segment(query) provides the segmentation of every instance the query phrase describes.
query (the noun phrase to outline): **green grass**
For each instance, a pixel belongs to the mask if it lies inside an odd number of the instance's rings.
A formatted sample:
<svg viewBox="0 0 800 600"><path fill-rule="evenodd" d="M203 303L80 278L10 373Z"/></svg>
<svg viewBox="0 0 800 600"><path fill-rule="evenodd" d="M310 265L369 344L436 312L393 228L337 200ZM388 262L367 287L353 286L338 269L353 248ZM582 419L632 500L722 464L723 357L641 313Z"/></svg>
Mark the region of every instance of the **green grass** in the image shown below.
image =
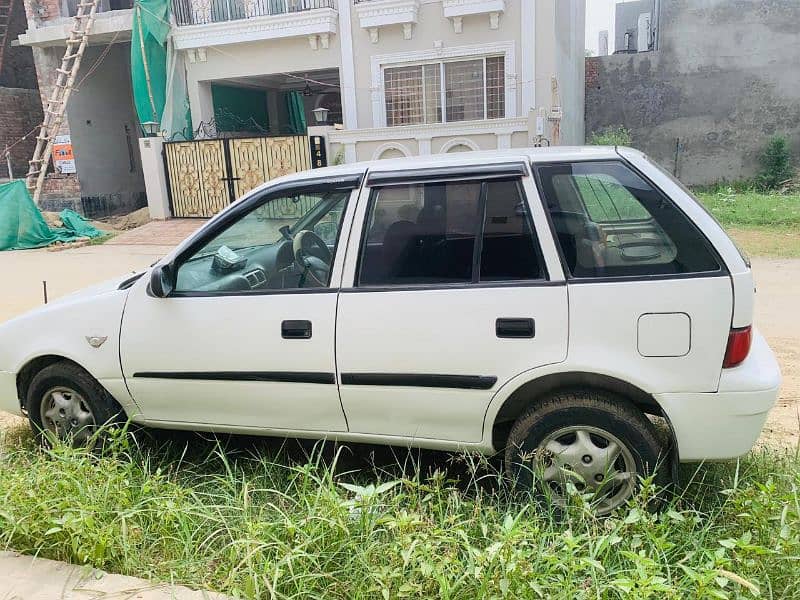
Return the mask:
<svg viewBox="0 0 800 600"><path fill-rule="evenodd" d="M712 188L694 192L698 198L732 235L738 244L750 255L789 258L800 258L800 194L773 194L756 192L750 189L735 186Z"/></svg>
<svg viewBox="0 0 800 600"><path fill-rule="evenodd" d="M737 226L800 227L800 194L789 195L760 193L753 191L736 192L730 189L721 189L714 191L704 191L696 194L701 201L724 226Z"/></svg>
<svg viewBox="0 0 800 600"><path fill-rule="evenodd" d="M249 598L628 598L797 598L800 580L800 459L795 455L762 452L737 463L686 469L680 495L655 514L644 509L653 491L648 485L630 506L608 519L593 519L577 495L565 519L508 493L489 464L466 457L423 456L419 463L405 454L396 459L405 466L381 467L328 451L303 454L260 443L241 442L226 449L196 437L138 446L123 436L100 455L62 447L47 451L36 449L26 435L19 450L11 439L0 454L0 547L123 573L197 586Z"/></svg>
<svg viewBox="0 0 800 600"><path fill-rule="evenodd" d="M88 244L89 246L101 245L108 241L117 235L116 232L102 232L102 234L95 238L90 238Z"/></svg>

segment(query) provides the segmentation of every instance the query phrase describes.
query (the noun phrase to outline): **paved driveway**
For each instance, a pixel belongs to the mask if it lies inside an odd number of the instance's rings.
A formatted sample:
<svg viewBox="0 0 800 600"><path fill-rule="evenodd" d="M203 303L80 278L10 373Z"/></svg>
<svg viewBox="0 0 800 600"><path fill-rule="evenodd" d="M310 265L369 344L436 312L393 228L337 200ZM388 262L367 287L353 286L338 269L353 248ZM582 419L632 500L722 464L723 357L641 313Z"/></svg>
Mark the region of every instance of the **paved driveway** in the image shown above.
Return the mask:
<svg viewBox="0 0 800 600"><path fill-rule="evenodd" d="M186 220L182 222L152 223L142 228L121 235L114 244L84 247L58 252L43 250L0 252L0 274L3 293L0 302L0 322L42 304L42 281L47 280L50 299L57 297L111 277L145 268L170 250L170 246L152 244L153 240L175 244L203 222ZM800 439L800 315L797 305L800 300L800 259L776 259L754 258L753 263L757 287L755 324L767 338L780 361L784 377L784 383L780 401L770 416L762 441L796 447ZM0 412L0 424L10 416ZM141 229L149 228L150 235L144 235Z"/></svg>

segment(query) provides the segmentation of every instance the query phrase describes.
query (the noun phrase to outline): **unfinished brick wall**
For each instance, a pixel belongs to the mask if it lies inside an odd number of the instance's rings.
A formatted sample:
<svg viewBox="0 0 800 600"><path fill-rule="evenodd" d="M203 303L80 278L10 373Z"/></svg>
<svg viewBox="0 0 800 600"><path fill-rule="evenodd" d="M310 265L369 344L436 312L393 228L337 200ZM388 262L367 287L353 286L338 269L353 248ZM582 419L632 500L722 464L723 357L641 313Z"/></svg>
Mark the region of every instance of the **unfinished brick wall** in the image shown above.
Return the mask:
<svg viewBox="0 0 800 600"><path fill-rule="evenodd" d="M0 88L0 151L13 144L42 121L42 110L38 90L11 88ZM36 131L23 141L15 145L10 151L13 173L16 178L24 177L28 168L28 162L34 151ZM8 177L7 163L4 158L0 163L0 177Z"/></svg>
<svg viewBox="0 0 800 600"><path fill-rule="evenodd" d="M596 88L598 84L598 71L600 63L600 57L587 57L585 63L585 85L587 92Z"/></svg>
<svg viewBox="0 0 800 600"><path fill-rule="evenodd" d="M11 42L17 39L20 34L25 32L28 26L24 6L20 0L14 0L7 30L6 45L3 55L2 65L0 65L0 87L35 89L38 84L32 53L29 47L11 46Z"/></svg>
<svg viewBox="0 0 800 600"><path fill-rule="evenodd" d="M60 0L24 0L25 11L30 28L34 28L41 23L61 18L61 8L62 4Z"/></svg>

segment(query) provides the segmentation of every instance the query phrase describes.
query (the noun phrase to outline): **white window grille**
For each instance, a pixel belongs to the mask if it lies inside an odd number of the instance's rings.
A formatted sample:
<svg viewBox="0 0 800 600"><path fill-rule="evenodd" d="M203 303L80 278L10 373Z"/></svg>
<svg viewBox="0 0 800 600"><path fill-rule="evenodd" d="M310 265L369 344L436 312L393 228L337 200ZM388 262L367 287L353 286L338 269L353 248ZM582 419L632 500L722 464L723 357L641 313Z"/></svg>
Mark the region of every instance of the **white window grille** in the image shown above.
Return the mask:
<svg viewBox="0 0 800 600"><path fill-rule="evenodd" d="M407 66L383 68L387 126L394 126L504 118L505 114L505 59L502 55L474 59L443 61Z"/></svg>

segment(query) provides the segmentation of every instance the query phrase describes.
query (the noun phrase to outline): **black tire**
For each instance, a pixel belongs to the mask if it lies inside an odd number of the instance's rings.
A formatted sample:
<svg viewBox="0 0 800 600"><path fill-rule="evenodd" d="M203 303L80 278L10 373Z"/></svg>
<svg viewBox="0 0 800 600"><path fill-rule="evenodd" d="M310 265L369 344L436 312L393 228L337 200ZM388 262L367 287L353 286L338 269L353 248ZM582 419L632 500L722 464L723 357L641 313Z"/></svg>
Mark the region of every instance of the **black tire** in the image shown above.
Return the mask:
<svg viewBox="0 0 800 600"><path fill-rule="evenodd" d="M92 416L93 424L76 430L81 435L72 435L74 445L84 445L89 442L97 428L107 425L123 423L126 418L123 410L117 402L94 378L77 364L67 361L61 361L49 365L41 370L33 377L26 394L26 405L31 426L34 433L43 444L47 441L47 427L43 421L41 406L51 390L57 389L74 390ZM63 440L69 435L58 434Z"/></svg>
<svg viewBox="0 0 800 600"><path fill-rule="evenodd" d="M627 464L633 459L636 477L630 490L625 490L631 496L639 486L639 478L654 477L654 481L660 489L669 483L669 463L666 451L652 422L625 398L597 390L575 390L567 392L560 392L538 402L518 418L510 432L505 452L505 470L517 490L530 491L540 497L542 481L547 477L537 477L531 464L555 463L550 454L544 458L539 458L544 451L539 447L559 432L575 428L588 427L592 444L597 440L602 445L604 432L610 439L616 438L628 451L622 462L610 465ZM586 466L579 463L578 467L567 466L567 472L561 465L556 465L561 473L575 471ZM618 505L604 511L597 509L598 514L605 514L614 510ZM609 483L597 483L602 491ZM580 477L578 481L586 481L586 477ZM602 434L595 439L594 432ZM604 470L608 473L609 467L605 465Z"/></svg>

